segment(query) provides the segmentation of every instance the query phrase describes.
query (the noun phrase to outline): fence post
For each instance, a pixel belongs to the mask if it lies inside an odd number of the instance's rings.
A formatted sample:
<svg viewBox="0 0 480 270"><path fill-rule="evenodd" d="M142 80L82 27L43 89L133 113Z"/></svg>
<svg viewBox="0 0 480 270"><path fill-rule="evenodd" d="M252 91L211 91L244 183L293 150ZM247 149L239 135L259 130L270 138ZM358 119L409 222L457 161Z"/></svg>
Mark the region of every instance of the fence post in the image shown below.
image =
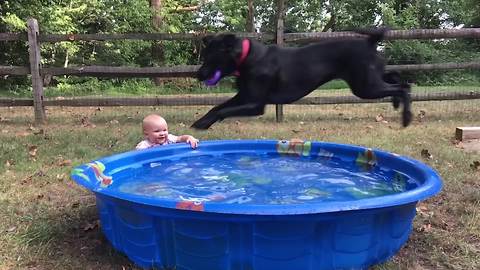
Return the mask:
<svg viewBox="0 0 480 270"><path fill-rule="evenodd" d="M276 36L276 44L280 46L283 46L284 42L284 27L285 5L285 0L277 0L277 15ZM284 117L283 110L283 105L281 104L276 104L276 121L278 122L282 122Z"/></svg>
<svg viewBox="0 0 480 270"><path fill-rule="evenodd" d="M42 125L46 123L46 119L45 108L43 102L43 83L42 78L40 74L41 65L40 46L38 38L39 33L39 29L37 20L33 18L29 18L27 22L28 28L28 36L29 54L30 70L32 83L34 107L35 121L35 125Z"/></svg>

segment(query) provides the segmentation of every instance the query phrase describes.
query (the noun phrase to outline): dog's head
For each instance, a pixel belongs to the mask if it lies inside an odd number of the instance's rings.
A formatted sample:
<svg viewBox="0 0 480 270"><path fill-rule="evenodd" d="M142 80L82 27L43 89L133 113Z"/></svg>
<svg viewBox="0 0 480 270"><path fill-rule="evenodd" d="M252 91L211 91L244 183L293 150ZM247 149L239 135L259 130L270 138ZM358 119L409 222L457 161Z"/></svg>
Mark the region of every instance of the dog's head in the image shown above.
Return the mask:
<svg viewBox="0 0 480 270"><path fill-rule="evenodd" d="M242 52L242 40L231 34L221 34L214 36L207 36L202 39L205 47L202 51L201 56L203 63L197 73L197 78L201 81L205 81L207 84L212 85L216 84L220 79L231 74L237 70L237 62Z"/></svg>

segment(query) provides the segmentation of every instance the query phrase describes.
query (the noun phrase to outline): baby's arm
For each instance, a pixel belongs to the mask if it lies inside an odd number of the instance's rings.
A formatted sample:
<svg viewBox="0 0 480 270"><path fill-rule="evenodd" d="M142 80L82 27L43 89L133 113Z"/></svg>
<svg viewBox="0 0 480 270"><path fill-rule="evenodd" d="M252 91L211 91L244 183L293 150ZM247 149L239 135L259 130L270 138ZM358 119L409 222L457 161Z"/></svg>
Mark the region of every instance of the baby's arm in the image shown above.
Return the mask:
<svg viewBox="0 0 480 270"><path fill-rule="evenodd" d="M147 142L149 141L144 140L140 142L136 145L135 149L137 150L146 149L152 146Z"/></svg>
<svg viewBox="0 0 480 270"><path fill-rule="evenodd" d="M199 140L190 135L181 135L177 137L177 142L186 142L190 144L190 145L193 149L197 148Z"/></svg>

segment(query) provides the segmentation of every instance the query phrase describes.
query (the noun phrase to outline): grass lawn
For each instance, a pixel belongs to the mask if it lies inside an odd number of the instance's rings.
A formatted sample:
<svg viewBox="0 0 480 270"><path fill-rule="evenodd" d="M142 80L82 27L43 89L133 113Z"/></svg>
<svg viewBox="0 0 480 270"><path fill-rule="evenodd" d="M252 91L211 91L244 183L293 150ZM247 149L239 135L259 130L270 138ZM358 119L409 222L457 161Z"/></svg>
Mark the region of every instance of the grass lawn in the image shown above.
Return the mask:
<svg viewBox="0 0 480 270"><path fill-rule="evenodd" d="M70 168L100 157L129 150L142 138L140 123L145 114L156 111L166 117L172 134L192 134L201 140L250 138L283 139L294 138L356 144L386 150L421 160L436 169L444 179L444 188L440 194L419 204L412 234L408 242L394 258L373 269L480 269L480 168L474 164L480 160L480 153L465 151L460 143L454 141L455 128L459 126L480 126L480 100L441 102L417 102L413 104L415 119L409 128L400 127L400 113L393 111L391 104L341 105L308 106L290 105L285 107L285 122L275 123L273 106L263 117L228 119L215 125L207 131L192 130L188 126L211 107L161 107L72 108L49 107L47 113L49 123L42 128L31 127L33 108L0 108L0 269L137 269L128 259L113 250L102 235L96 214L95 199L91 193L76 185L69 177ZM421 155L426 149L431 155L431 159Z"/></svg>

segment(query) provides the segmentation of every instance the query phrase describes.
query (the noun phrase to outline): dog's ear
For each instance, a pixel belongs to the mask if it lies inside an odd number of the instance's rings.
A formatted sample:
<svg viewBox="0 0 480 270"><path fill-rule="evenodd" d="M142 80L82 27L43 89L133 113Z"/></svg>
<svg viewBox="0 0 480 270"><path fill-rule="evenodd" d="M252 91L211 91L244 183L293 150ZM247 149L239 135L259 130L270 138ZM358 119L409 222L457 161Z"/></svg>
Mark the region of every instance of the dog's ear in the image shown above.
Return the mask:
<svg viewBox="0 0 480 270"><path fill-rule="evenodd" d="M202 43L203 41L204 46L208 46L208 45L211 41L213 38L213 36L209 35L206 36L202 38Z"/></svg>

